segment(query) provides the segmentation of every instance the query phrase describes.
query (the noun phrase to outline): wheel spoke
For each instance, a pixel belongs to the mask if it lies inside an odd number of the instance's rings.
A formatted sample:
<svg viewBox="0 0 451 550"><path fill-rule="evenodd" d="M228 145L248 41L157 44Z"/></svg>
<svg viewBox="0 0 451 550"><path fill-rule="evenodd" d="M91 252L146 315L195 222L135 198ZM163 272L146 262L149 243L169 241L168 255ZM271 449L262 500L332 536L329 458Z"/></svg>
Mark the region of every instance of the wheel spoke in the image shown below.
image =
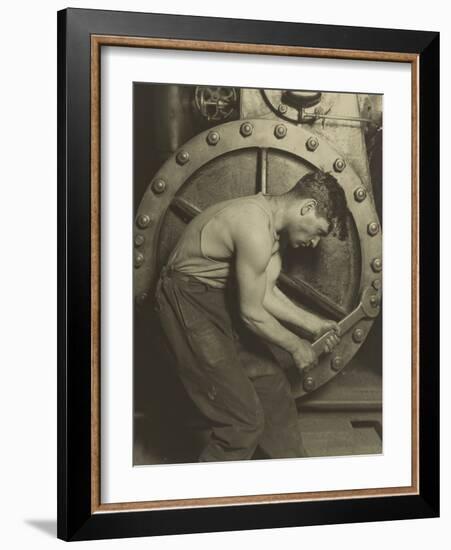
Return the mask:
<svg viewBox="0 0 451 550"><path fill-rule="evenodd" d="M309 305L316 306L332 320L339 321L349 313L346 310L326 296L304 281L300 279L291 277L285 273L281 273L278 279L278 283L292 294L296 298L303 302L307 301Z"/></svg>
<svg viewBox="0 0 451 550"><path fill-rule="evenodd" d="M267 191L267 160L268 152L267 148L258 148L258 165L257 169L258 179L258 187L259 191L266 195Z"/></svg>
<svg viewBox="0 0 451 550"><path fill-rule="evenodd" d="M176 213L180 215L185 223L187 223L197 215L201 213L201 209L191 203L187 200L180 197L175 197L171 203L171 207Z"/></svg>

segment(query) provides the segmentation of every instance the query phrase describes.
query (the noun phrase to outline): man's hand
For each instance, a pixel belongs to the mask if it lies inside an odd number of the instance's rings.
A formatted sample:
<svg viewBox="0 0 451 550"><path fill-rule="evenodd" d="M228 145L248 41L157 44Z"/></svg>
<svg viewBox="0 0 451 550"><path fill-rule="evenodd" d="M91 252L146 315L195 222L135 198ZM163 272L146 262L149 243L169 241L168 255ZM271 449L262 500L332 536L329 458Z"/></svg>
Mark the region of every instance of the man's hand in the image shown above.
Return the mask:
<svg viewBox="0 0 451 550"><path fill-rule="evenodd" d="M308 341L300 339L296 350L292 354L294 362L300 373L306 368L315 366L318 360L315 354L311 345Z"/></svg>
<svg viewBox="0 0 451 550"><path fill-rule="evenodd" d="M340 341L340 329L339 324L335 322L330 320L318 319L318 322L314 332L314 339L316 340L324 334L328 332L333 331L331 335L326 339L324 351L328 353L336 347Z"/></svg>

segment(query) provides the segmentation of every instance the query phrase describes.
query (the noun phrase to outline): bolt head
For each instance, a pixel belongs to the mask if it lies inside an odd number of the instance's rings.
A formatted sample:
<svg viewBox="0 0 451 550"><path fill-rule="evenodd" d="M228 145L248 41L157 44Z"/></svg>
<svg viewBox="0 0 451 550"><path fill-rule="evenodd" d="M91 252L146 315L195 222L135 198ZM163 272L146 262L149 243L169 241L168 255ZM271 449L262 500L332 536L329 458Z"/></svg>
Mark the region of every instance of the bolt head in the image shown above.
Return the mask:
<svg viewBox="0 0 451 550"><path fill-rule="evenodd" d="M141 234L137 234L134 239L134 243L136 247L140 247L143 243L144 245L145 237Z"/></svg>
<svg viewBox="0 0 451 550"><path fill-rule="evenodd" d="M365 334L364 330L360 328L356 328L353 332L352 337L355 343L361 343L363 340L365 336Z"/></svg>
<svg viewBox="0 0 451 550"><path fill-rule="evenodd" d="M251 123L247 122L244 122L240 127L240 134L241 132L242 136L247 137L251 135L253 131L253 127Z"/></svg>
<svg viewBox="0 0 451 550"><path fill-rule="evenodd" d="M304 379L303 383L303 387L305 391L309 392L313 390L315 388L316 384L314 379L312 376L308 376Z"/></svg>
<svg viewBox="0 0 451 550"><path fill-rule="evenodd" d="M343 366L343 361L341 356L336 355L331 359L331 363L330 363L332 370L337 371L339 371Z"/></svg>
<svg viewBox="0 0 451 550"><path fill-rule="evenodd" d="M375 294L371 296L369 301L371 306L374 308L377 308L379 305L379 297Z"/></svg>
<svg viewBox="0 0 451 550"><path fill-rule="evenodd" d="M317 138L312 136L312 137L309 138L306 143L306 148L310 151L312 152L316 150L319 144L318 140Z"/></svg>
<svg viewBox="0 0 451 550"><path fill-rule="evenodd" d="M372 260L371 266L374 272L380 272L382 269L382 259L377 257Z"/></svg>
<svg viewBox="0 0 451 550"><path fill-rule="evenodd" d="M164 179L158 178L152 184L152 190L156 193L158 194L163 193L166 187L166 183Z"/></svg>
<svg viewBox="0 0 451 550"><path fill-rule="evenodd" d="M380 279L376 279L372 281L372 285L375 290L380 290L382 285Z"/></svg>
<svg viewBox="0 0 451 550"><path fill-rule="evenodd" d="M361 202L366 198L367 194L366 190L362 187L358 187L354 192L354 197L357 202Z"/></svg>
<svg viewBox="0 0 451 550"><path fill-rule="evenodd" d="M219 142L220 138L220 136L218 132L216 131L212 131L208 133L207 138L207 143L210 145L215 145Z"/></svg>
<svg viewBox="0 0 451 550"><path fill-rule="evenodd" d="M135 253L135 258L134 262L135 268L137 268L141 267L144 262L144 255L141 253L137 253L136 255Z"/></svg>
<svg viewBox="0 0 451 550"><path fill-rule="evenodd" d="M149 218L151 217L146 214L142 214L137 217L137 221L136 222L139 228L140 227L142 229L146 228L150 223L151 219Z"/></svg>
<svg viewBox="0 0 451 550"><path fill-rule="evenodd" d="M333 167L336 172L342 172L346 166L346 164L344 160L340 158L337 158L334 163Z"/></svg>
<svg viewBox="0 0 451 550"><path fill-rule="evenodd" d="M179 165L183 165L185 164L189 161L190 157L189 153L187 151L183 150L179 152L176 157L176 160Z"/></svg>
<svg viewBox="0 0 451 550"><path fill-rule="evenodd" d="M287 133L287 129L285 125L283 124L279 124L275 127L274 134L276 137L276 138L280 139L285 137Z"/></svg>
<svg viewBox="0 0 451 550"><path fill-rule="evenodd" d="M278 105L278 109L279 113L284 114L287 112L287 106L285 104L281 103Z"/></svg>
<svg viewBox="0 0 451 550"><path fill-rule="evenodd" d="M376 222L370 222L367 227L367 231L370 236L375 236L379 231L379 224Z"/></svg>

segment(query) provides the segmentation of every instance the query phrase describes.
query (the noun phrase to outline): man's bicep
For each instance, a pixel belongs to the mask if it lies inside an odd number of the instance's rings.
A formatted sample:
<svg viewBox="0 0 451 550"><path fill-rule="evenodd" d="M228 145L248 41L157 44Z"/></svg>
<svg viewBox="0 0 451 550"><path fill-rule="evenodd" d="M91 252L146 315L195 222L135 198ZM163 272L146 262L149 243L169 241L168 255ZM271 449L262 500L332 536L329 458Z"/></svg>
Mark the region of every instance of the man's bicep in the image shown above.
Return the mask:
<svg viewBox="0 0 451 550"><path fill-rule="evenodd" d="M270 257L270 251L263 240L250 237L247 242L237 247L236 260L236 274L239 292L239 298L240 308L243 315L251 315L257 310L262 307L266 289L266 270Z"/></svg>
<svg viewBox="0 0 451 550"><path fill-rule="evenodd" d="M276 283L280 274L281 270L282 262L281 258L280 253L276 253L271 256L270 260L266 269L267 278L266 285L266 291L268 292L277 291Z"/></svg>
<svg viewBox="0 0 451 550"><path fill-rule="evenodd" d="M262 305L265 293L266 285L266 275L265 270L257 269L255 265L251 263L248 259L242 259L241 261L237 261L236 273L239 292L239 302L242 313L248 313L255 308L257 308Z"/></svg>

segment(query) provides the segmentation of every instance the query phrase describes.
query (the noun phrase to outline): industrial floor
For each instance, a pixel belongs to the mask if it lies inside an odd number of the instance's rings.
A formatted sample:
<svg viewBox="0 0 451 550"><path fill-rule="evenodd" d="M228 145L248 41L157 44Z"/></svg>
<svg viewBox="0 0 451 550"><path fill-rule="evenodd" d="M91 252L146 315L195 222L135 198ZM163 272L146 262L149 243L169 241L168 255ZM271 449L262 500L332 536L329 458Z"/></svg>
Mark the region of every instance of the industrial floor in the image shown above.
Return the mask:
<svg viewBox="0 0 451 550"><path fill-rule="evenodd" d="M315 457L378 454L382 453L382 390L381 375L354 361L325 386L298 402L299 422L304 441L304 445L309 457ZM177 422L164 424L161 417L136 413L135 418L135 440L133 462L135 466L155 464L187 463L195 461L196 450L202 445L202 441L192 442L190 434L181 430Z"/></svg>

